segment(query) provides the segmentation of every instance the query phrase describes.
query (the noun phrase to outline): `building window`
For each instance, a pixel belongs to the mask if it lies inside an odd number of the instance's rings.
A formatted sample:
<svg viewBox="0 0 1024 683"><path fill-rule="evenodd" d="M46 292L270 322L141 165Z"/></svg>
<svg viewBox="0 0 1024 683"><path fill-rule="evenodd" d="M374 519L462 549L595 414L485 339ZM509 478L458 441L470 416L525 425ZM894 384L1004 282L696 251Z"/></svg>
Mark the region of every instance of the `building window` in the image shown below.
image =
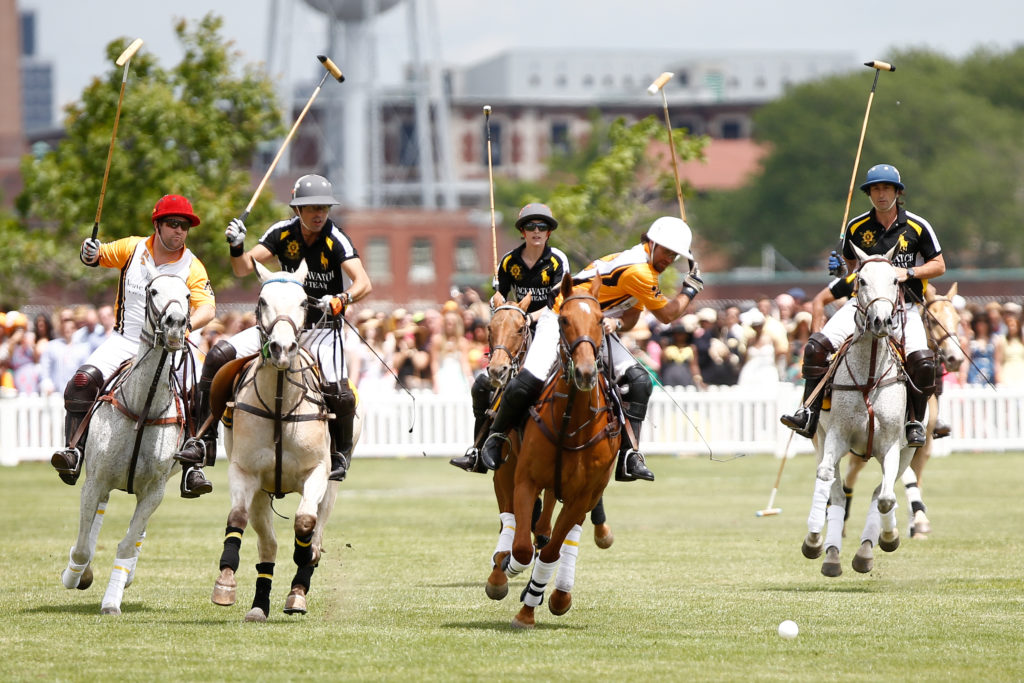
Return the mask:
<svg viewBox="0 0 1024 683"><path fill-rule="evenodd" d="M433 242L427 238L415 238L412 243L410 264L409 281L413 283L424 283L435 282L436 276L433 255Z"/></svg>
<svg viewBox="0 0 1024 683"><path fill-rule="evenodd" d="M373 283L386 284L392 282L392 274L389 241L385 238L378 237L369 239L364 260L368 276Z"/></svg>
<svg viewBox="0 0 1024 683"><path fill-rule="evenodd" d="M551 125L551 149L552 153L560 155L568 155L570 151L569 132L569 127L567 122L553 122Z"/></svg>
<svg viewBox="0 0 1024 683"><path fill-rule="evenodd" d="M738 121L733 120L723 122L721 129L722 129L721 136L724 139L740 139L742 135L742 124Z"/></svg>
<svg viewBox="0 0 1024 683"><path fill-rule="evenodd" d="M568 78L563 74L561 74L555 77L555 86L562 88L566 87L568 84Z"/></svg>
<svg viewBox="0 0 1024 683"><path fill-rule="evenodd" d="M399 154L399 165L405 167L414 167L418 165L419 157L418 142L416 136L415 123L406 121L401 123L400 129Z"/></svg>
<svg viewBox="0 0 1024 683"><path fill-rule="evenodd" d="M496 122L490 122L490 146L491 162L493 166L500 166L502 163L502 145L501 124ZM483 157L482 162L485 166L488 163L487 134L486 128L484 132L485 135L483 149Z"/></svg>
<svg viewBox="0 0 1024 683"><path fill-rule="evenodd" d="M456 273L475 273L479 267L479 259L477 254L476 241L472 238L459 238L456 244L454 264Z"/></svg>
<svg viewBox="0 0 1024 683"><path fill-rule="evenodd" d="M686 70L682 70L676 74L675 78L679 85L685 88L689 86L690 82L690 78L689 74Z"/></svg>
<svg viewBox="0 0 1024 683"><path fill-rule="evenodd" d="M593 87L594 83L594 79L593 75L588 74L583 76L582 81L583 86L588 88Z"/></svg>

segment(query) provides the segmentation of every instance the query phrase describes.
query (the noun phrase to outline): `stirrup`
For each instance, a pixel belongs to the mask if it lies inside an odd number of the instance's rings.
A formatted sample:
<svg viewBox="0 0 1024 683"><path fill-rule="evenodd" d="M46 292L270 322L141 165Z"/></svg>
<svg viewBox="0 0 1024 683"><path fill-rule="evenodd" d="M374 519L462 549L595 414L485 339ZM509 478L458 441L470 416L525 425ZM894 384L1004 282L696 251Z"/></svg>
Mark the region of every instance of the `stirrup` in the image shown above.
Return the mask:
<svg viewBox="0 0 1024 683"><path fill-rule="evenodd" d="M503 448L508 441L508 437L504 433L496 432L490 432L479 453L479 459L482 466L488 470L497 470L503 462L501 457Z"/></svg>
<svg viewBox="0 0 1024 683"><path fill-rule="evenodd" d="M905 429L908 447L920 447L924 446L926 439L925 430L920 421L912 420L906 423Z"/></svg>
<svg viewBox="0 0 1024 683"><path fill-rule="evenodd" d="M342 453L332 453L330 457L331 461L331 469L327 480L340 482L345 480L349 464L348 460Z"/></svg>
<svg viewBox="0 0 1024 683"><path fill-rule="evenodd" d="M202 495L212 492L213 488L212 483L208 481L200 468L193 466L183 469L180 485L180 494L182 498L190 499L197 498Z"/></svg>
<svg viewBox="0 0 1024 683"><path fill-rule="evenodd" d="M51 458L51 465L56 469L61 480L68 485L74 486L79 478L84 460L83 454L75 447L68 447L56 452ZM69 464L71 458L74 458L74 466Z"/></svg>
<svg viewBox="0 0 1024 683"><path fill-rule="evenodd" d="M779 418L781 423L791 429L796 433L807 438L812 438L817 428L817 422L816 415L807 406L802 406L792 415L783 415Z"/></svg>
<svg viewBox="0 0 1024 683"><path fill-rule="evenodd" d="M469 472L483 473L487 471L481 462L479 449L473 446L468 449L464 455L455 457L450 459L449 463L454 466Z"/></svg>
<svg viewBox="0 0 1024 683"><path fill-rule="evenodd" d="M648 481L654 481L654 474L646 466L644 455L640 451L631 448L624 453L620 452L615 475L616 481L628 482L640 479Z"/></svg>

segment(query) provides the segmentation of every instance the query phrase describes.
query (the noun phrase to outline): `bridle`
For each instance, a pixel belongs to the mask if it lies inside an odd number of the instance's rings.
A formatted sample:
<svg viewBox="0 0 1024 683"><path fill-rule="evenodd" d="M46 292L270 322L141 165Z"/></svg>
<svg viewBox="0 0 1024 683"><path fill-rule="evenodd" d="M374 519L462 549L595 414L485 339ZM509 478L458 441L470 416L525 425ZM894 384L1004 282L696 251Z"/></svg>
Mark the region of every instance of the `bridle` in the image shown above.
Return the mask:
<svg viewBox="0 0 1024 683"><path fill-rule="evenodd" d="M580 391L588 391L594 387L582 387L577 384L573 355L576 349L580 344L587 343L591 345L596 360L600 358L599 350L604 342L604 327L599 324L599 328L601 333L600 340L596 341L588 335L581 335L571 342L567 339L563 325L559 330L559 347L563 373L565 374L567 382ZM600 309L599 301L591 294L575 294L563 299L562 306L563 310L566 303L576 300L586 300L591 301Z"/></svg>
<svg viewBox="0 0 1024 683"><path fill-rule="evenodd" d="M856 302L854 319L859 335L864 334L867 330L867 319L868 311L878 302L888 303L892 308L892 312L889 317L890 325L894 328L903 321L904 313L902 288L897 286L895 300L882 296L875 297L865 302L858 296ZM890 263L888 259L882 257L868 258L861 263L858 273L868 263L877 262Z"/></svg>
<svg viewBox="0 0 1024 683"><path fill-rule="evenodd" d="M929 337L929 343L934 345L934 349L939 349L947 339L952 339L957 346L961 345L956 331L951 331L946 328L931 311L931 307L935 304L940 303L947 302L952 305L951 301L948 297L942 296L937 296L930 301L924 302L923 306L926 314L924 317ZM934 332L936 328L944 334L938 337Z"/></svg>
<svg viewBox="0 0 1024 683"><path fill-rule="evenodd" d="M179 301L172 299L167 302L162 309L157 309L153 295L153 282L163 277L177 277L172 275L164 273L156 276L148 283L146 291L145 314L145 323L140 334L140 339L152 348L158 347L166 349L168 341L167 330L163 322L169 308L173 305L180 305ZM185 323L186 330L190 327L190 294L186 294L184 307ZM151 327L153 332L149 333L146 327Z"/></svg>
<svg viewBox="0 0 1024 683"><path fill-rule="evenodd" d="M522 324L517 330L519 341L518 349L514 351L504 344L494 344L493 331L488 326L488 341L490 357L493 359L495 351L504 351L509 357L513 375L519 371L532 339L532 331L528 313L518 306L510 304L504 304L492 310L492 319L499 312L504 310L513 311L522 316Z"/></svg>
<svg viewBox="0 0 1024 683"><path fill-rule="evenodd" d="M260 355L265 361L269 356L270 334L278 323L285 322L292 328L297 343L300 333L299 327L290 316L283 314L277 316L268 322L264 320L265 301L261 293L257 301L256 322L260 338ZM264 281L263 286L274 283L287 283L302 287L302 284L291 279L278 277ZM302 311L306 311L306 300L302 304Z"/></svg>

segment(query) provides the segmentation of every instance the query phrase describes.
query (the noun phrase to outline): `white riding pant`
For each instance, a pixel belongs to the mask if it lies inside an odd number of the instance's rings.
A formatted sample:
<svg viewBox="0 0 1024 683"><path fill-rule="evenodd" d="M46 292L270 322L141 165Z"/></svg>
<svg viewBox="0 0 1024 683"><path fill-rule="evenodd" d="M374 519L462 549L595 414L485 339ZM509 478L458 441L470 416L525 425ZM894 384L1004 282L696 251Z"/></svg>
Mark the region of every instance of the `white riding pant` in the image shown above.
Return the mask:
<svg viewBox="0 0 1024 683"><path fill-rule="evenodd" d="M830 341L834 349L838 349L843 342L856 331L855 317L857 302L856 298L850 298L828 321L821 331ZM904 344L907 355L928 348L926 332L918 308L912 304L905 304L906 315ZM892 335L897 339L902 338L904 330L897 328Z"/></svg>
<svg viewBox="0 0 1024 683"><path fill-rule="evenodd" d="M85 363L93 366L100 370L105 381L126 361L135 358L139 351L140 339L131 339L114 330L89 356ZM186 389L192 386L194 379L191 372L184 376L183 369L178 368L178 378ZM201 368L202 362L195 347L189 345L187 350L191 353L195 369ZM175 352L169 356L168 363L177 368L182 358L181 352Z"/></svg>
<svg viewBox="0 0 1024 683"><path fill-rule="evenodd" d="M546 378L557 363L560 337L557 314L547 308L541 315L537 322L534 337L523 364L523 369L528 371L535 377L542 380ZM639 363L615 335L605 335L605 343L610 347L613 375L616 380L630 367ZM602 355L606 353L604 346L598 352Z"/></svg>
<svg viewBox="0 0 1024 683"><path fill-rule="evenodd" d="M325 383L332 383L345 377L345 368L344 355L340 346L335 347L333 343L333 331L329 329L301 330L299 341L301 346L308 351L317 361L322 373L322 378ZM248 355L260 352L260 336L258 327L250 327L232 336L228 341L235 349L238 356Z"/></svg>

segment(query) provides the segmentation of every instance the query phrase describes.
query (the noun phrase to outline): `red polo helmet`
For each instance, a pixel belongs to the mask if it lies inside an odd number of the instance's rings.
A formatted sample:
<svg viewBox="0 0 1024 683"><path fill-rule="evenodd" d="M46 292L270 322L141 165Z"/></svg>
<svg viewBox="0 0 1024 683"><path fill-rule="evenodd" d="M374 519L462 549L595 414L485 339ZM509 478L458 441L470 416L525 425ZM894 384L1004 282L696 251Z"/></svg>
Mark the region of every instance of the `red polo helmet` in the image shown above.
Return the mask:
<svg viewBox="0 0 1024 683"><path fill-rule="evenodd" d="M163 197L155 204L152 215L154 221L166 216L181 216L188 219L192 227L200 225L200 219L194 212L191 203L183 196L170 194Z"/></svg>

